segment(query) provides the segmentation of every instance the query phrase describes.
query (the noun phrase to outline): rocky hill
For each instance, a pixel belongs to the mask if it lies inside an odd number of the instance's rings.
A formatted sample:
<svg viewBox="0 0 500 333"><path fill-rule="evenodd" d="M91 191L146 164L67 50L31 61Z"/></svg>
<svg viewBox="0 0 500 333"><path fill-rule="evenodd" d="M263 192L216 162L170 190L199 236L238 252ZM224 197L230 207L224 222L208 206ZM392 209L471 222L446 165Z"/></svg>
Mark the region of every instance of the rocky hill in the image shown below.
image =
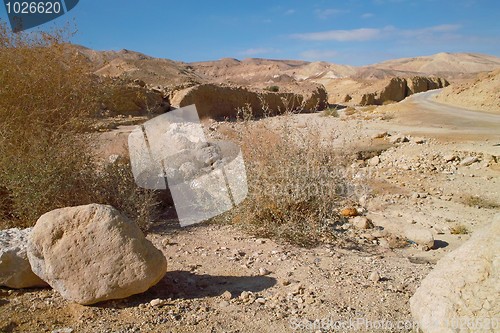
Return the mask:
<svg viewBox="0 0 500 333"><path fill-rule="evenodd" d="M398 102L413 94L441 88L448 86L449 82L445 79L436 77L429 77L415 76L417 77L405 78L393 78L385 81L385 85L380 89L371 92L358 94L358 100L355 99L355 103L361 105L381 105L390 102ZM368 88L373 90L373 87Z"/></svg>
<svg viewBox="0 0 500 333"><path fill-rule="evenodd" d="M500 113L500 69L487 73L483 73L479 75L473 80L465 82L454 84L443 90L444 91L435 98L440 102L478 110Z"/></svg>
<svg viewBox="0 0 500 333"><path fill-rule="evenodd" d="M187 63L151 57L137 52L127 50L115 51L96 51L80 46L71 46L74 50L88 59L97 75L136 83L160 93L164 104L171 104L169 100L179 92L198 85L217 84L241 88L228 90L224 88L224 97L229 90L236 95L247 89L260 91L261 94L268 95L269 88L275 92L298 94L294 98L301 99L307 89L312 88L307 94L313 94L318 84L324 86L328 97L318 104L325 106L327 102L334 104L382 104L388 101L400 101L413 92L410 84L405 83L408 78L420 77L419 81L428 82L424 84L418 83L418 91L447 86L447 79L453 82L462 81L476 76L478 72L490 71L500 68L500 58L486 55L462 53L441 53L430 56L392 60L368 66L358 67L334 64L325 62L311 62L296 60L278 60L251 58L242 60L227 58L214 61ZM231 96L231 101L247 101L246 92L241 96ZM205 91L207 87L193 90L193 92ZM216 113L228 114L227 110ZM396 94L394 86L399 86ZM237 104L238 108L245 104ZM429 77L422 80L422 76Z"/></svg>
<svg viewBox="0 0 500 333"><path fill-rule="evenodd" d="M408 72L416 72L427 75L437 75L445 77L448 79L455 79L467 77L480 72L490 71L500 67L500 58L498 57L480 54L462 53L439 53L434 55L410 58L406 58L387 61L367 67L375 68L381 70L392 70Z"/></svg>

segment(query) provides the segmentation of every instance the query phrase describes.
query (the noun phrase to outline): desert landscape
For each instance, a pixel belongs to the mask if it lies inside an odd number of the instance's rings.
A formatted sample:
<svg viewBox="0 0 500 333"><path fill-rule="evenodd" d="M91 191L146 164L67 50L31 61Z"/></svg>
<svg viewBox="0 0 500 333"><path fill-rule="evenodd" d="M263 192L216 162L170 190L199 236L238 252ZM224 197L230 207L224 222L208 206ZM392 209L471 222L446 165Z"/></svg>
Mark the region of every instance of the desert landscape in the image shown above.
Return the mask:
<svg viewBox="0 0 500 333"><path fill-rule="evenodd" d="M350 332L500 332L499 274L500 228L500 57L480 54L446 53L392 60L366 66L352 66L316 61L227 58L202 62L182 62L152 57L132 50L100 51L60 41L13 40L5 29L0 29L0 115L4 120L0 125L0 332ZM249 189L246 199L233 209L199 224L181 228L170 190L143 190L135 185L129 158L128 136L148 120L195 104L208 145L192 148L194 156L213 168L218 157L204 161L213 142L230 141L242 149Z"/></svg>

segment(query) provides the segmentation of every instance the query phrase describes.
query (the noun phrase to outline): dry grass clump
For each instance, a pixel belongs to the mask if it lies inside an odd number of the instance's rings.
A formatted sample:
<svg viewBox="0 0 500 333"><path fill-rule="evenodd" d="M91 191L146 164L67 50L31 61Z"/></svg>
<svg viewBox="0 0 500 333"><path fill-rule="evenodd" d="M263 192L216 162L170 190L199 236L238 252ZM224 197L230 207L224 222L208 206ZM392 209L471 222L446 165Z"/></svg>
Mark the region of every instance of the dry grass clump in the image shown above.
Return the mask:
<svg viewBox="0 0 500 333"><path fill-rule="evenodd" d="M500 204L492 200L475 195L466 195L462 200L463 203L468 206L472 207L476 207L488 209L496 209L500 208Z"/></svg>
<svg viewBox="0 0 500 333"><path fill-rule="evenodd" d="M465 226L461 224L455 226L451 228L450 229L450 233L454 235L463 235L468 234L470 233L469 229Z"/></svg>
<svg viewBox="0 0 500 333"><path fill-rule="evenodd" d="M258 237L267 237L284 240L293 244L307 247L316 245L322 241L333 241L332 225L340 221L339 210L346 205L352 205L357 199L354 186L350 183L349 178L345 171L348 161L342 153L332 147L331 142L318 135L318 128L311 127L302 131L290 126L290 114L274 118L281 124L273 126L276 121L243 122L237 131L239 143L243 150L247 172L249 191L247 199L230 213L230 221L242 226Z"/></svg>
<svg viewBox="0 0 500 333"><path fill-rule="evenodd" d="M51 33L26 33L12 34L4 23L0 22L0 228L16 226L31 226L44 213L56 208L93 203L113 204L117 209L124 210L131 217L144 217L150 215L145 210L151 209L153 202L151 193L144 193L136 188L130 174L99 166L84 140L83 130L88 128L98 110L102 93L98 87L95 78L91 76L87 61L67 48L65 31L55 31ZM116 164L114 168L126 168Z"/></svg>
<svg viewBox="0 0 500 333"><path fill-rule="evenodd" d="M329 107L331 108L326 109L321 112L321 116L326 117L339 117L338 109L334 107Z"/></svg>

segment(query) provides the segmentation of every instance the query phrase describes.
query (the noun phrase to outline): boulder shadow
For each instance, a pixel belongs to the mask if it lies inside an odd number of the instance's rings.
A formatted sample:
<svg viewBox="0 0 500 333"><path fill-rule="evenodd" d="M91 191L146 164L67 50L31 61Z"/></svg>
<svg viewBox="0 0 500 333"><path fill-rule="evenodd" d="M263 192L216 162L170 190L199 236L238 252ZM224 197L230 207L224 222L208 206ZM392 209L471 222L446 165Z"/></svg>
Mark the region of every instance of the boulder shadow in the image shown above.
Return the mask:
<svg viewBox="0 0 500 333"><path fill-rule="evenodd" d="M154 299L170 300L181 299L196 299L214 297L220 296L227 291L231 292L233 298L238 296L244 291L248 291L256 293L272 287L277 283L276 279L268 276L216 276L204 274L200 275L187 271L169 271L166 275L160 282L144 293L132 296L125 299L108 301L97 304L98 307L111 308L124 308L133 307L149 302Z"/></svg>

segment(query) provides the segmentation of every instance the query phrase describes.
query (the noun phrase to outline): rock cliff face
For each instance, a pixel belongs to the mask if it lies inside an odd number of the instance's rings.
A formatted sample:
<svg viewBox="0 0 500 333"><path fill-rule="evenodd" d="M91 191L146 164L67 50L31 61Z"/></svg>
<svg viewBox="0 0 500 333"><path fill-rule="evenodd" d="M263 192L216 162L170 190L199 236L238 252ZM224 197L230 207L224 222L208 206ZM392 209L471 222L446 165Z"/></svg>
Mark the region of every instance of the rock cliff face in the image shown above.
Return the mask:
<svg viewBox="0 0 500 333"><path fill-rule="evenodd" d="M427 77L418 76L410 78L391 78L384 87L378 91L370 92L361 95L358 104L363 105L381 105L388 102L398 102L413 94L441 88L448 86L449 82L445 79L436 77Z"/></svg>
<svg viewBox="0 0 500 333"><path fill-rule="evenodd" d="M308 112L312 112L325 109L328 105L326 91L323 86L317 85L313 88L309 87L297 92L272 92L261 90L252 90L244 87L223 85L219 84L203 84L179 91L174 95L171 101L172 105L178 107L182 107L195 104L201 118L209 118L236 117L238 110L250 106L254 116L260 116L267 112L271 114L279 114L288 110Z"/></svg>

